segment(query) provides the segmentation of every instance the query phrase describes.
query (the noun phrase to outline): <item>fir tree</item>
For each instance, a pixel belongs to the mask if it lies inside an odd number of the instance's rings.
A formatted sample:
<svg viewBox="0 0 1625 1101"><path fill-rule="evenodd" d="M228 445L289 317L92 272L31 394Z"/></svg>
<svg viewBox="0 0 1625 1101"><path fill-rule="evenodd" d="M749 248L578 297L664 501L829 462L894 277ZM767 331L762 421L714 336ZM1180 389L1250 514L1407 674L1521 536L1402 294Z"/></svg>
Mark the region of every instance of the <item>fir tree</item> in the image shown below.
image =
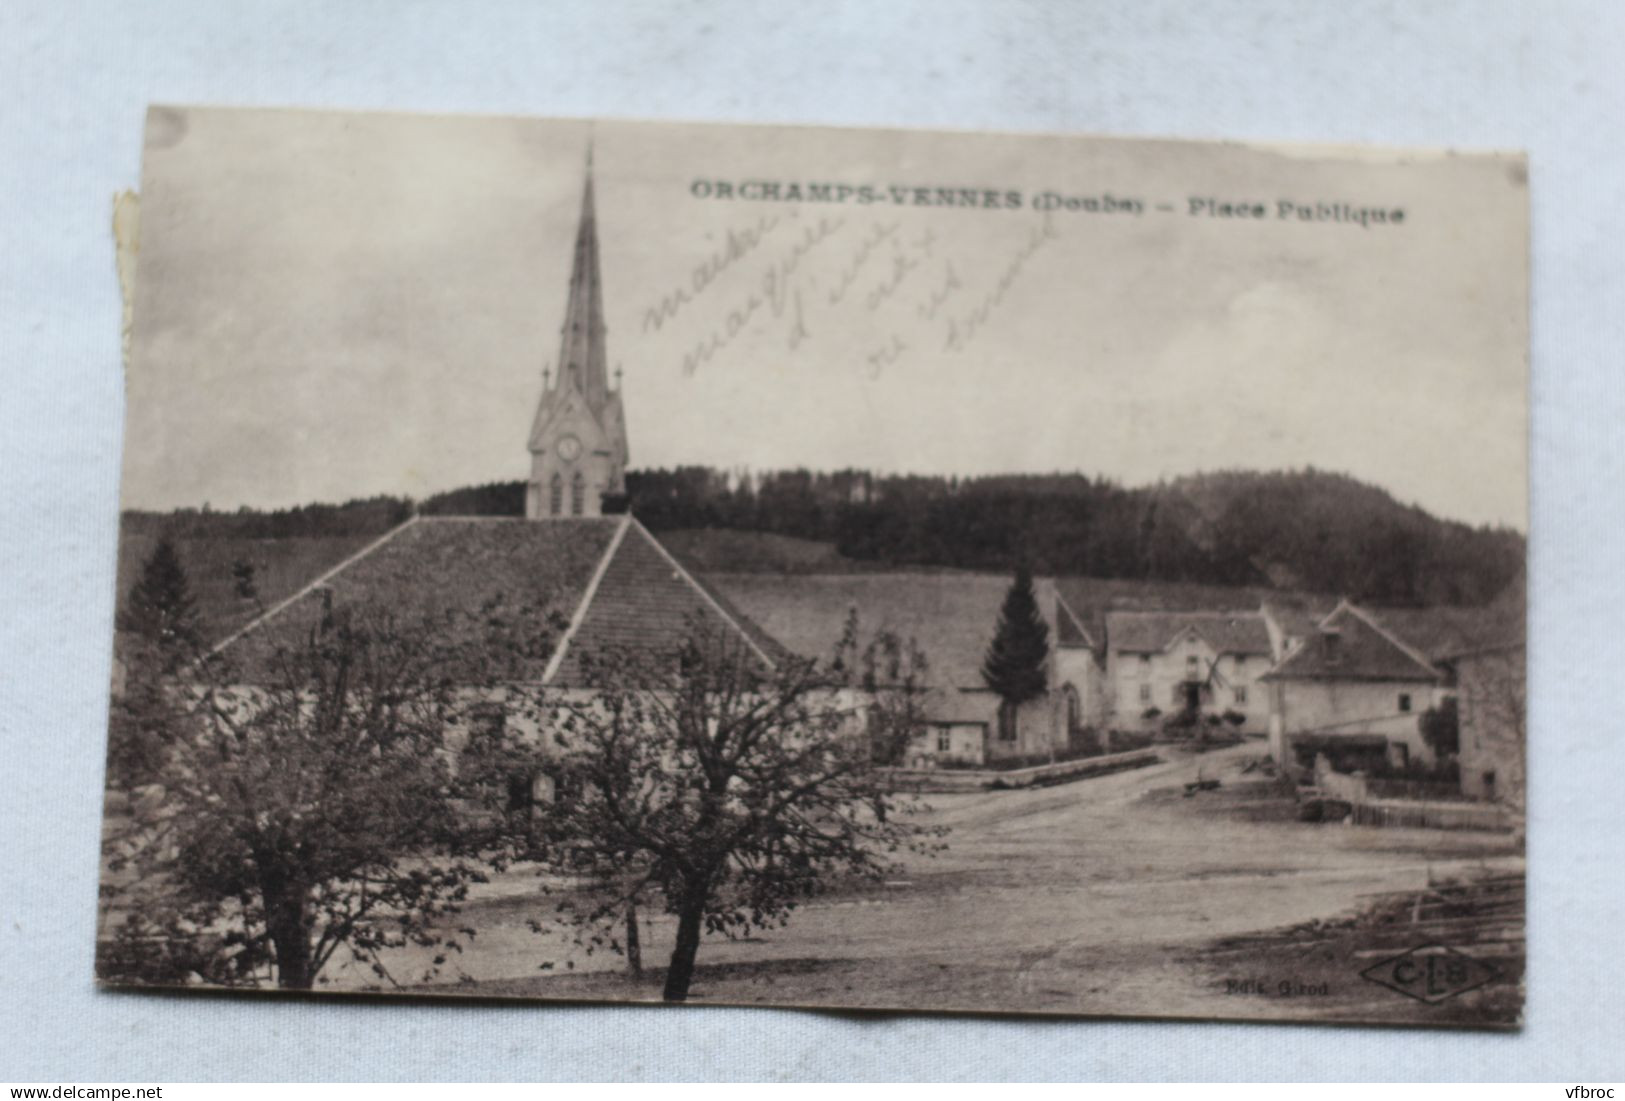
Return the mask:
<svg viewBox="0 0 1625 1101"><path fill-rule="evenodd" d="M143 566L141 576L131 590L119 627L138 636L162 654L165 671L173 671L174 667L196 652L201 640L194 603L183 566L171 540L166 536L161 539Z"/></svg>
<svg viewBox="0 0 1625 1101"><path fill-rule="evenodd" d="M1001 610L995 634L983 663L982 673L985 683L1009 705L1020 705L1043 694L1047 689L1048 627L1041 615L1034 592L1031 571L1024 565L1018 568Z"/></svg>
<svg viewBox="0 0 1625 1101"><path fill-rule="evenodd" d="M129 791L152 781L162 767L175 732L166 691L177 672L200 653L201 634L185 573L170 538L162 537L144 565L116 622L121 635L117 646L121 675L116 678L110 712L108 743L108 782L115 789Z"/></svg>

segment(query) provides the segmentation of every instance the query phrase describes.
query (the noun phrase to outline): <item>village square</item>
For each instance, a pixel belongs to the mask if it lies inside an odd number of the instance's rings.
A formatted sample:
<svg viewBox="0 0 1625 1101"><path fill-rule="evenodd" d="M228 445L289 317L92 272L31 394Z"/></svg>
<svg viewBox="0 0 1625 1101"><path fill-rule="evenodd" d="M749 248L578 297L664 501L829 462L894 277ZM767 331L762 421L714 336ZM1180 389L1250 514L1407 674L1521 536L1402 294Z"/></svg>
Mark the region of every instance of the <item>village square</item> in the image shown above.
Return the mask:
<svg viewBox="0 0 1625 1101"><path fill-rule="evenodd" d="M1478 604L1384 606L1343 592L1067 576L1031 569L827 568L737 569L713 534L657 531L628 481L636 371L610 372L593 182L589 165L575 236L559 352L544 374L527 449L522 516L415 510L338 552L279 572L242 557L191 560L161 521L126 533L114 691L115 760L121 731L159 729L160 696L241 740L290 688L290 729L319 721L331 685L405 652L440 661L418 697L397 686L370 698L379 709L414 707L446 726L439 779L409 778L387 813L356 799L354 829L410 811L405 793L445 786L484 739L505 748L481 762L495 811L522 826L488 838L477 875L457 842L411 891L397 883L415 852L354 872L398 892L381 901L311 883L279 914L264 885L265 856L241 876L215 868L233 902L136 928L128 895L147 874L129 839L159 822L176 774L147 747L127 788L110 769L101 974L105 981L295 985L329 990L603 999L687 998L709 1002L1130 1015L1515 1022L1521 1003L1524 758L1524 577ZM682 755L641 753L617 739L688 693L755 700L783 692L778 747L760 775L827 800L804 810L751 809L751 836L700 869L649 821ZM1446 1005L1409 991L1390 959L1440 940L1439 952L1466 952L1477 969ZM182 624L197 653L163 667L166 687L154 687L152 653L175 641L178 606L234 587L238 602L228 630ZM668 720L756 738L752 707L706 700ZM189 956L144 957L164 937L192 936L245 963L210 975ZM549 833L599 784L598 832ZM774 801L747 769L717 782L714 798ZM247 804L280 790L270 765L235 788ZM387 834L428 850L443 842L439 824ZM570 763L592 751L625 767L613 776ZM315 703L283 678L305 659ZM428 642L400 631L409 616L440 625ZM398 935L367 924L399 910L412 915ZM812 544L762 538L750 546L790 555ZM822 670L791 690L784 682L804 662ZM595 920L554 925L552 914L573 907ZM257 940L232 927L233 914L264 926ZM871 486L854 482L854 500L885 506Z"/></svg>

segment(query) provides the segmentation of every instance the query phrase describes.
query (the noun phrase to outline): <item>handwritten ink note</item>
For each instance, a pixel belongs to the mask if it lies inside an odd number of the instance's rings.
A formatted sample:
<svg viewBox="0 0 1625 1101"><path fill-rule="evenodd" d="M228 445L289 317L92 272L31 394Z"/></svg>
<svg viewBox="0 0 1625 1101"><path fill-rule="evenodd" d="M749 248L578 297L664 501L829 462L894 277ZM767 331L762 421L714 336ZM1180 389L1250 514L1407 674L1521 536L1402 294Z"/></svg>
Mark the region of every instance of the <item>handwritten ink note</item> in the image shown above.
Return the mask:
<svg viewBox="0 0 1625 1101"><path fill-rule="evenodd" d="M1007 301L1034 256L1060 235L1058 224L1050 215L1011 221L994 236L1001 246L989 254L984 241L956 242L951 230L894 215L850 209L827 211L793 205L722 229L713 247L693 260L686 272L640 312L643 332L656 333L677 327L677 367L686 378L738 358L731 353L743 343L777 357L794 356L823 333L857 343L852 352L834 357L864 378L876 380L918 351L961 352L977 338Z"/></svg>

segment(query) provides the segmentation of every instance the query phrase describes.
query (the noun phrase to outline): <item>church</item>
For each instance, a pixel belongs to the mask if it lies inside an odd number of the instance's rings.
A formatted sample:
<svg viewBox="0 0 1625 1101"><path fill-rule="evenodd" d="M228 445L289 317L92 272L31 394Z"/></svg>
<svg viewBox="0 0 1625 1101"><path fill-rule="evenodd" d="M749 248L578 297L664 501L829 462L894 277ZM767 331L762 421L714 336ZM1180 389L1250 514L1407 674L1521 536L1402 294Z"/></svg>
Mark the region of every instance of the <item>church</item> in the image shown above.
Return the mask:
<svg viewBox="0 0 1625 1101"><path fill-rule="evenodd" d="M526 519L593 516L625 511L625 475L629 454L618 370L615 390L610 389L607 368L606 339L590 152L587 170L556 372L544 372L543 391L529 438L531 469L526 489Z"/></svg>
<svg viewBox="0 0 1625 1101"><path fill-rule="evenodd" d="M530 462L525 517L415 515L313 580L216 645L216 651L234 646L250 676L270 658L266 635L310 629L334 605L387 607L397 615L441 623L443 630L477 631L492 607L522 608L540 636L556 638L547 654L492 654L493 675L506 681L562 689L586 688L581 657L602 648L623 647L668 653L698 621L738 640L746 651L769 666L784 658L785 650L704 579L673 556L626 508L625 479L629 451L620 387L610 388L591 163L589 154L556 370L544 370L542 392L528 440Z"/></svg>

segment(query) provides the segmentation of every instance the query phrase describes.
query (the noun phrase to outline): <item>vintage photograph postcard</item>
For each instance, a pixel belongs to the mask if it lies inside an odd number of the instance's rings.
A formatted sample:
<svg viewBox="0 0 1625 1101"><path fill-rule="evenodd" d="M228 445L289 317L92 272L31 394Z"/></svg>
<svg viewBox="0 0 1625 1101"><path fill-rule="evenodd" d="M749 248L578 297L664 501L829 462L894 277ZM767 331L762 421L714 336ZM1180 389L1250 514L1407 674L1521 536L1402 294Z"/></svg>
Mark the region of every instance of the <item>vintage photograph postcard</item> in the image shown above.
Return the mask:
<svg viewBox="0 0 1625 1101"><path fill-rule="evenodd" d="M1517 1028L1524 1003L1528 208L1525 158L1504 154L1067 137L153 107L147 121L141 195L120 206L129 324L125 450L96 971L102 984L468 997Z"/></svg>

